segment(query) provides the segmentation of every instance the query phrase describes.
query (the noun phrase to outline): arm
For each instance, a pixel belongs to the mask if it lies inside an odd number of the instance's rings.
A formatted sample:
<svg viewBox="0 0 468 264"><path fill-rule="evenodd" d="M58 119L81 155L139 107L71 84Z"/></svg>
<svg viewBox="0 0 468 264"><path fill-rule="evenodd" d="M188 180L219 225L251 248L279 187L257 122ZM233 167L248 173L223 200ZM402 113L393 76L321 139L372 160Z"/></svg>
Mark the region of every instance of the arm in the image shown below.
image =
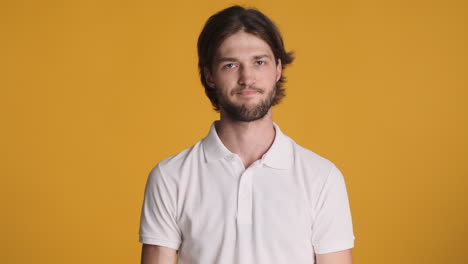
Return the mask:
<svg viewBox="0 0 468 264"><path fill-rule="evenodd" d="M177 189L176 182L170 177L164 177L158 164L151 172L147 181L142 209L139 234L140 237L139 241L143 244L141 256L141 264L174 264L176 259L177 251L181 243L181 233L178 226L176 218Z"/></svg>
<svg viewBox="0 0 468 264"><path fill-rule="evenodd" d="M317 264L352 264L351 250L354 246L354 238L351 215L344 178L338 169L334 167L329 174L322 188L318 201L313 209L315 212L315 220L313 227L312 243L315 252Z"/></svg>
<svg viewBox="0 0 468 264"><path fill-rule="evenodd" d="M176 250L167 247L154 245L144 244L143 245L142 249L141 264L174 264L176 259Z"/></svg>
<svg viewBox="0 0 468 264"><path fill-rule="evenodd" d="M335 252L324 254L316 254L316 263L319 264L352 264L352 260L351 249L347 249L349 250L346 250Z"/></svg>

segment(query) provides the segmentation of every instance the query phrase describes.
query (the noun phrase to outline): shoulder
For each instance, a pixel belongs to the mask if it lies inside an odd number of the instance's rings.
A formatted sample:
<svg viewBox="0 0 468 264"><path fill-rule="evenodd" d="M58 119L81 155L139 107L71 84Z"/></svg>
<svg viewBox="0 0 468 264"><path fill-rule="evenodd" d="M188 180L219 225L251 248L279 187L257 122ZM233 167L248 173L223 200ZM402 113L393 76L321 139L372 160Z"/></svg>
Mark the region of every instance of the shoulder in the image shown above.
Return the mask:
<svg viewBox="0 0 468 264"><path fill-rule="evenodd" d="M294 162L294 172L304 185L308 200L313 212L316 212L320 210L320 204L325 202L328 199L329 206L337 201L339 204L347 199L347 193L344 178L340 170L336 167L334 163L310 150L296 144L294 146L296 156Z"/></svg>
<svg viewBox="0 0 468 264"><path fill-rule="evenodd" d="M178 153L168 157L162 160L153 168L152 173L160 173L163 175L167 175L172 178L175 175L180 175L180 173L183 169L192 165L198 164L204 160L204 155L202 147L202 139L190 147L183 150Z"/></svg>
<svg viewBox="0 0 468 264"><path fill-rule="evenodd" d="M319 188L324 185L331 180L340 180L343 176L341 172L333 162L326 158L292 141L292 145L294 150L294 155L293 170L296 175L301 177L306 185L310 187Z"/></svg>
<svg viewBox="0 0 468 264"><path fill-rule="evenodd" d="M316 153L298 144L293 140L291 139L292 144L294 153L295 166L299 166L311 169L327 171L330 172L336 166L331 161Z"/></svg>

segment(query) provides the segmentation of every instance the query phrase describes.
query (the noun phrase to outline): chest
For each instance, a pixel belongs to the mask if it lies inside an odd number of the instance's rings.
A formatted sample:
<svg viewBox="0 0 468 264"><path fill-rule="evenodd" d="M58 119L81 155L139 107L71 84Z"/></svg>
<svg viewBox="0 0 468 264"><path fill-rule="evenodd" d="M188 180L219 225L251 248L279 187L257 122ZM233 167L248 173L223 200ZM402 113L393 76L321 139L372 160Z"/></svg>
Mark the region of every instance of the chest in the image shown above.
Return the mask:
<svg viewBox="0 0 468 264"><path fill-rule="evenodd" d="M262 166L252 166L247 169L221 163L200 168L189 177L186 185L182 187L178 202L179 206L179 225L186 241L191 241L195 244L201 244L218 241L219 243L246 239L252 241L257 237L261 237L267 243L292 243L298 240L305 241L310 238L311 222L310 208L306 196L304 183L302 176L291 170L280 170Z"/></svg>

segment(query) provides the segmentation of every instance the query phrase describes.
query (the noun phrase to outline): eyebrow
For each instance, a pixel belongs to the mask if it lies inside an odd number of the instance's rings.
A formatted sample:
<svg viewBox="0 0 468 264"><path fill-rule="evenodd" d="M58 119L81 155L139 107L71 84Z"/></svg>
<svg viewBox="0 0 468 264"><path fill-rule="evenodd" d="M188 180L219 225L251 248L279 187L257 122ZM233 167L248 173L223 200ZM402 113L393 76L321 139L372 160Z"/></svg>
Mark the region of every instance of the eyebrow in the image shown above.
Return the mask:
<svg viewBox="0 0 468 264"><path fill-rule="evenodd" d="M228 62L235 62L239 61L239 59L234 57L223 57L216 60L217 63ZM259 55L253 56L254 61L255 60L257 60L265 58L270 58L270 56L266 54L261 54L263 55Z"/></svg>
<svg viewBox="0 0 468 264"><path fill-rule="evenodd" d="M266 54L262 54L264 55L260 55L254 56L255 61L256 60L266 58L270 58L270 56Z"/></svg>
<svg viewBox="0 0 468 264"><path fill-rule="evenodd" d="M224 58L220 58L215 61L219 63L224 62L233 62L238 61L238 59L233 57L222 57Z"/></svg>

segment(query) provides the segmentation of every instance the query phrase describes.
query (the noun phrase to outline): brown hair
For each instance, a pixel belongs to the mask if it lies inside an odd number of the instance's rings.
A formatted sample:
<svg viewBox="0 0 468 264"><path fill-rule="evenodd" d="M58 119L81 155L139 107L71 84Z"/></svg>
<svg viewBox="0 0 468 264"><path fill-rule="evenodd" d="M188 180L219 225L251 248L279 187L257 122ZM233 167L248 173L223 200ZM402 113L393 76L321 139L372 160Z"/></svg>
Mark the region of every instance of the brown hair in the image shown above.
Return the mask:
<svg viewBox="0 0 468 264"><path fill-rule="evenodd" d="M204 75L204 69L212 70L212 64L218 48L225 39L241 30L254 35L265 41L270 47L274 55L277 64L280 59L282 64L282 69L293 62L294 58L292 52L286 52L281 34L276 26L269 18L259 11L251 8L247 9L236 5L223 10L210 17L206 23L198 39L198 53L199 61L198 65L201 81L205 89L206 94L210 100L215 110L219 112L219 104L216 92L213 88L208 85ZM286 81L283 73L276 85L276 94L272 105L277 105L285 95L283 85Z"/></svg>

